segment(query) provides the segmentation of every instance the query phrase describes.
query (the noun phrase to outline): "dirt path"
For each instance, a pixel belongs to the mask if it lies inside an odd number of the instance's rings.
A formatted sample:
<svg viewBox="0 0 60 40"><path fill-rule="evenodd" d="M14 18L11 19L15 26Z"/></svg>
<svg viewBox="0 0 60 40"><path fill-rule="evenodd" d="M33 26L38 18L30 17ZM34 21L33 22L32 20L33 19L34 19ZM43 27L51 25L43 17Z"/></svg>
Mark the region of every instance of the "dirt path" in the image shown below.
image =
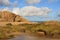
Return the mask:
<svg viewBox="0 0 60 40"><path fill-rule="evenodd" d="M54 39L50 38L40 37L33 36L24 34L21 35L15 38L11 39L8 40L60 40L60 39Z"/></svg>

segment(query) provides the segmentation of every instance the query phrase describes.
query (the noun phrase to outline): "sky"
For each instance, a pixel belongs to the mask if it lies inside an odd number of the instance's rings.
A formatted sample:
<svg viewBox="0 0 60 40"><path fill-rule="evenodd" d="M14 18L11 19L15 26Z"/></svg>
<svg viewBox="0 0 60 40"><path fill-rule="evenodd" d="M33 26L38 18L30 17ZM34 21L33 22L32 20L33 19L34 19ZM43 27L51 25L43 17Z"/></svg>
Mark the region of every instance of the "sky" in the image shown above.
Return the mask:
<svg viewBox="0 0 60 40"><path fill-rule="evenodd" d="M9 11L15 13L17 15L19 15L29 20L30 21L47 21L51 20L60 21L60 0L0 0L0 10L3 11Z"/></svg>

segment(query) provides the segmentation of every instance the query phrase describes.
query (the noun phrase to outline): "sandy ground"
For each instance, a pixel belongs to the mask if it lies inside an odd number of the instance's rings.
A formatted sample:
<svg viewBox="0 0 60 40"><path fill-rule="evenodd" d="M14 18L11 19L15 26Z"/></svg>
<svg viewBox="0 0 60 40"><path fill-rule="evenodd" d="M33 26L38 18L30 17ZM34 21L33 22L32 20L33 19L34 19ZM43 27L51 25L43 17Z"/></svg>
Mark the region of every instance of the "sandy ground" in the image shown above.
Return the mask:
<svg viewBox="0 0 60 40"><path fill-rule="evenodd" d="M0 22L0 26L3 26L9 23L11 23L13 25L24 24L33 24L35 23L25 22Z"/></svg>

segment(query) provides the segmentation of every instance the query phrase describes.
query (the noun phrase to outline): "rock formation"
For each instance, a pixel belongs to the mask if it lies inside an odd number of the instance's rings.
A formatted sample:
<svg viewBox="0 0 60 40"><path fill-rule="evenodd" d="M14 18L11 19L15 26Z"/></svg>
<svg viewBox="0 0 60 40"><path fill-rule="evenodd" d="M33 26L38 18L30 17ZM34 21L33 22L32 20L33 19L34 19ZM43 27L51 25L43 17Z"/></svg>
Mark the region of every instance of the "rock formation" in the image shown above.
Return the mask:
<svg viewBox="0 0 60 40"><path fill-rule="evenodd" d="M0 11L0 22L28 22L26 19L20 16L8 11Z"/></svg>

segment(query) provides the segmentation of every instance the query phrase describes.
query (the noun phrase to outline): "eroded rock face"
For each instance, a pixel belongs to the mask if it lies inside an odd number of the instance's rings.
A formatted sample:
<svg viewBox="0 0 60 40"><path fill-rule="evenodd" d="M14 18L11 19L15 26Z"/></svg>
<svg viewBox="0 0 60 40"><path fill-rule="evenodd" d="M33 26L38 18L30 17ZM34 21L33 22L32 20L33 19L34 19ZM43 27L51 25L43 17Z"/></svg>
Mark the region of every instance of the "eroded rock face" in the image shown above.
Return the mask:
<svg viewBox="0 0 60 40"><path fill-rule="evenodd" d="M4 19L0 19L0 22L6 22L6 20Z"/></svg>
<svg viewBox="0 0 60 40"><path fill-rule="evenodd" d="M27 22L27 20L17 15L15 19L15 22Z"/></svg>
<svg viewBox="0 0 60 40"><path fill-rule="evenodd" d="M27 22L27 20L18 15L15 15L15 14L8 11L0 11L0 22Z"/></svg>

